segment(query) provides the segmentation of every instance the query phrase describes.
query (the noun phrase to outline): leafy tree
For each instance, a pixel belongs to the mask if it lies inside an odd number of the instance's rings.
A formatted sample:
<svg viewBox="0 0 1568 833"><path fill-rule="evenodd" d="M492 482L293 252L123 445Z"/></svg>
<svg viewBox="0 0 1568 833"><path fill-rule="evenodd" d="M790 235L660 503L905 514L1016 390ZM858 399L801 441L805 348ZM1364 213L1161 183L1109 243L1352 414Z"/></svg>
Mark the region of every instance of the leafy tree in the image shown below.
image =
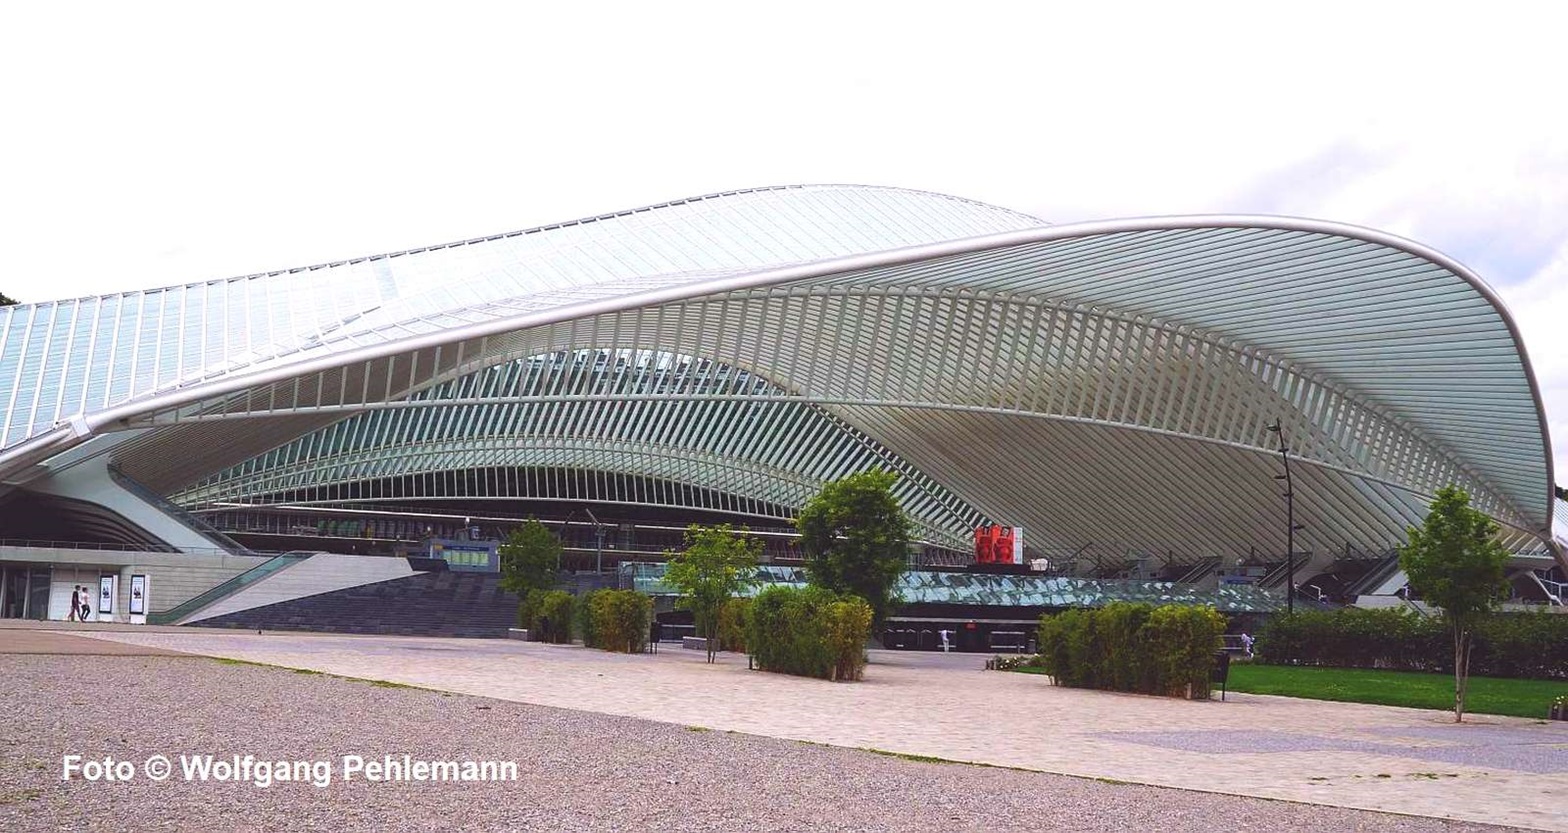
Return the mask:
<svg viewBox="0 0 1568 833"><path fill-rule="evenodd" d="M1509 555L1495 537L1499 527L1488 515L1469 506L1470 497L1464 490L1452 485L1440 488L1421 529L1409 529L1409 543L1400 549L1400 566L1408 575L1410 587L1428 602L1440 608L1450 627L1455 655L1455 723L1463 719L1473 632L1477 624L1485 618L1495 603L1507 595L1505 570Z"/></svg>
<svg viewBox="0 0 1568 833"><path fill-rule="evenodd" d="M897 601L892 587L905 569L911 525L890 490L898 477L892 472L873 470L852 475L828 484L804 506L797 521L809 581L836 593L859 596L871 605L876 623L883 622Z"/></svg>
<svg viewBox="0 0 1568 833"><path fill-rule="evenodd" d="M1554 486L1555 494L1558 499L1568 501L1568 489L1565 489L1562 485Z"/></svg>
<svg viewBox="0 0 1568 833"><path fill-rule="evenodd" d="M737 531L727 524L710 527L692 525L687 530L685 552L667 553L668 565L663 581L680 591L679 607L692 611L698 634L707 639L708 661L712 662L719 648L719 628L721 612L727 602L745 589L758 584L757 563L762 550L762 542L743 528Z"/></svg>
<svg viewBox="0 0 1568 833"><path fill-rule="evenodd" d="M562 547L557 537L536 519L530 518L526 523L510 532L506 540L498 549L501 577L499 584L502 589L516 593L525 599L530 592L548 590L554 587L557 582Z"/></svg>
<svg viewBox="0 0 1568 833"><path fill-rule="evenodd" d="M0 293L0 307L14 305L18 304L19 302L7 296L3 293Z"/></svg>

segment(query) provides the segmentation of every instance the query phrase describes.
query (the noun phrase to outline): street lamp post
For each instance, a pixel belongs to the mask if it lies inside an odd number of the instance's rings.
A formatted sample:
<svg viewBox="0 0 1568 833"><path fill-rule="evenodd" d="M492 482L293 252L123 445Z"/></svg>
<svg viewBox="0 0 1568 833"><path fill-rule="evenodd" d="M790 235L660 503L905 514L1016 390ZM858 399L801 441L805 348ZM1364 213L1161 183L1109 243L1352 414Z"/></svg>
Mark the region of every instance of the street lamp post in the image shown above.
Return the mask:
<svg viewBox="0 0 1568 833"><path fill-rule="evenodd" d="M1283 475L1276 475L1275 480L1284 480L1285 490L1283 494L1287 510L1287 562L1286 566L1287 600L1287 615L1293 614L1294 610L1295 580L1294 582L1295 564L1294 532L1301 528L1294 522L1293 503L1293 485L1289 462L1289 450L1283 430L1281 422L1277 419L1267 427L1268 431L1277 435L1284 471Z"/></svg>
<svg viewBox="0 0 1568 833"><path fill-rule="evenodd" d="M562 566L562 556L565 548L570 544L569 533L569 529L573 519L579 510L575 509L571 511L563 522L561 527L560 540L561 546L558 551L557 568L558 574L561 570Z"/></svg>
<svg viewBox="0 0 1568 833"><path fill-rule="evenodd" d="M604 538L604 524L585 506L584 511L593 522L596 528L596 574L602 574L602 554Z"/></svg>

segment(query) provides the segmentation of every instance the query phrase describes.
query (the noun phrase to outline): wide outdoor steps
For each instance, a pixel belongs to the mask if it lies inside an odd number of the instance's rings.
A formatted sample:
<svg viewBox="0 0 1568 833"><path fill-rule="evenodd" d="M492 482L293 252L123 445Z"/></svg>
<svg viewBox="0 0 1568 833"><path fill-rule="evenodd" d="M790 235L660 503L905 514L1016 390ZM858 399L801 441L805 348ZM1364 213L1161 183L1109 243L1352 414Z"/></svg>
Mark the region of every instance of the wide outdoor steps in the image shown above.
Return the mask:
<svg viewBox="0 0 1568 833"><path fill-rule="evenodd" d="M493 638L506 638L508 628L515 626L518 596L500 589L497 573L442 572L415 573L408 577L357 586L242 610L192 623L195 627L308 631L359 634L381 634Z"/></svg>
<svg viewBox="0 0 1568 833"><path fill-rule="evenodd" d="M296 599L414 575L407 558L379 557L318 553L303 561L280 571L211 604L189 616L182 624L195 624L254 608L269 606Z"/></svg>

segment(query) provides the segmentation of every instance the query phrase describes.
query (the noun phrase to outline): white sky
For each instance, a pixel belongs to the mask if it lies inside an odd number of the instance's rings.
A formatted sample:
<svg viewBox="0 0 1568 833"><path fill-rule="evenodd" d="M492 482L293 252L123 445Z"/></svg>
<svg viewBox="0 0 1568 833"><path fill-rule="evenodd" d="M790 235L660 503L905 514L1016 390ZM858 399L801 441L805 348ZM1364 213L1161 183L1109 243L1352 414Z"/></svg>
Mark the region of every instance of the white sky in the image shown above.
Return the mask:
<svg viewBox="0 0 1568 833"><path fill-rule="evenodd" d="M720 190L785 183L844 182L932 189L1022 210L1054 222L1172 213L1259 212L1326 218L1402 234L1460 259L1498 288L1518 318L1553 420L1559 481L1568 480L1568 136L1562 51L1568 5L1346 3L1101 6L873 3L701 4L340 4L41 4L8 9L0 33L0 291L28 302L244 274L479 236Z"/></svg>

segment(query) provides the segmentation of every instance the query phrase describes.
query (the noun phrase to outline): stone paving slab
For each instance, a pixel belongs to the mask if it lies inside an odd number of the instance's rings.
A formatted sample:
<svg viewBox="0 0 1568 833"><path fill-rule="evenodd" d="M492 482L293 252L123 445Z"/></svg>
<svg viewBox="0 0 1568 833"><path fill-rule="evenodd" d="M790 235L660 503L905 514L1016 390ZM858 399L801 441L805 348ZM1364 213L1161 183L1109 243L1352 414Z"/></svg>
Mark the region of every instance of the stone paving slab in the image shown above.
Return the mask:
<svg viewBox="0 0 1568 833"><path fill-rule="evenodd" d="M1410 744L1400 737L1381 742L1344 739L1311 734L1265 730L1212 730L1161 732L1129 732L1108 734L1113 739L1171 749L1202 752L1215 755L1234 754L1328 751L1346 751L1413 759L1438 764L1462 764L1532 773L1568 773L1568 736L1558 737L1562 733L1502 730L1467 732L1457 738L1453 731L1433 733L1420 729L1393 728L1380 731L1386 734L1437 739L1442 743Z"/></svg>
<svg viewBox="0 0 1568 833"><path fill-rule="evenodd" d="M1568 831L1568 725L1480 715L1457 727L1442 712L1231 693L1227 701L1197 702L1052 687L1043 676L982 671L984 656L873 651L866 681L851 685L748 671L744 657L726 655L710 666L699 653L666 646L659 654L631 656L514 641L238 633L142 633L94 632L92 638L410 684L448 691L769 736L1147 784L1546 829Z"/></svg>
<svg viewBox="0 0 1568 833"><path fill-rule="evenodd" d="M1122 833L1279 833L1283 831L1355 831L1359 833L1511 833L1512 828L1079 778L1030 771L937 764L751 734L707 731L649 720L411 688L201 658L13 656L0 665L0 696L9 706L0 734L0 830L11 833L101 830L105 819L139 819L138 829L194 831L375 831L381 833L448 831L571 831L575 833L838 833L846 830L885 833ZM321 776L271 777L267 788L248 781L152 780L142 767L129 781L112 783L60 777L63 754L137 761L149 754L249 756L258 761L320 761L333 770L330 784L311 783ZM331 762L347 753L368 759L495 760L517 763L518 779L474 782L348 780ZM77 680L86 677L109 696L86 697Z"/></svg>

